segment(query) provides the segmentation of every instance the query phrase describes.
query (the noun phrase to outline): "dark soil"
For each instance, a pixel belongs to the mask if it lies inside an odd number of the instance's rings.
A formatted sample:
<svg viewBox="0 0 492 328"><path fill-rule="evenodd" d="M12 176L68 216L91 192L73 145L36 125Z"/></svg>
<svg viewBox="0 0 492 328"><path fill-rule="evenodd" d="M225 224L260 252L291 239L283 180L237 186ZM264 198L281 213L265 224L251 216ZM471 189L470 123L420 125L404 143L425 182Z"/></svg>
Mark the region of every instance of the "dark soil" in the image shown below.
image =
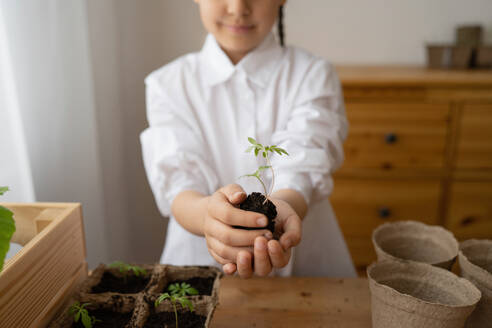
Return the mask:
<svg viewBox="0 0 492 328"><path fill-rule="evenodd" d="M144 289L147 285L150 278L141 276L136 276L132 273L127 275L126 279L114 276L112 273L105 271L99 284L93 287L91 291L93 293L116 292L125 294L138 293Z"/></svg>
<svg viewBox="0 0 492 328"><path fill-rule="evenodd" d="M264 214L268 219L268 225L265 227L269 230L273 233L275 232L275 220L277 213L275 205L269 200L265 203L265 197L262 193L254 192L249 194L244 202L240 204L240 209L250 211L252 211ZM264 229L266 228L257 228L248 227L234 226L235 228L239 228L249 230L257 230Z"/></svg>
<svg viewBox="0 0 492 328"><path fill-rule="evenodd" d="M101 321L97 321L93 326L93 328L119 328L124 327L130 321L132 314L131 312L127 313L121 313L103 310L94 310L89 312L90 315ZM77 323L73 323L72 327L80 328L84 328L84 327L80 319Z"/></svg>
<svg viewBox="0 0 492 328"><path fill-rule="evenodd" d="M179 283L179 284L183 283L183 282L188 284L192 287L198 290L200 296L201 295L211 295L212 293L213 285L215 278L216 277L202 278L199 277L195 277L187 280L178 280L170 282L165 288L163 292L164 292L168 291L168 287L172 284Z"/></svg>
<svg viewBox="0 0 492 328"><path fill-rule="evenodd" d="M144 328L160 328L167 327L169 328L176 327L176 321L174 312L165 312L155 313L153 310L145 323ZM198 315L192 312L178 312L178 320L179 328L197 328L204 327L206 320L205 316Z"/></svg>

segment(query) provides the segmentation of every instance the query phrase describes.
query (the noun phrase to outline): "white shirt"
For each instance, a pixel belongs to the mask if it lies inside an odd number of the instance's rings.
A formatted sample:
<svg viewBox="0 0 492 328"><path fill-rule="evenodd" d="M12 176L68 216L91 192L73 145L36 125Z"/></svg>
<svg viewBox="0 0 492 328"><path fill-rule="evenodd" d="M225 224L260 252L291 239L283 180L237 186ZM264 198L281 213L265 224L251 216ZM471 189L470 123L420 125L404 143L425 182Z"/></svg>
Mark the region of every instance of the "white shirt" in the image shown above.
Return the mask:
<svg viewBox="0 0 492 328"><path fill-rule="evenodd" d="M274 190L289 188L301 192L310 207L303 224L303 237L300 245L296 247L289 265L277 273L281 275L355 276L354 268L328 199L333 187L331 173L343 163L343 141L346 137L348 127L340 84L333 67L325 60L295 47L280 47L271 32L258 47L246 55L237 65L233 65L213 36L209 34L201 51L183 56L155 71L146 78L147 111L149 126L141 135L144 163L150 185L161 214L170 217L165 246L160 262L178 265L218 265L208 252L204 238L188 233L173 217L170 209L174 196L185 190L195 190L209 196L222 186L233 183L241 184L246 192L262 191L261 185L252 178L237 179L242 175L252 173L261 165L265 165L262 158L245 152L250 136L265 145L277 145L287 151L291 156L272 155L271 159L276 175ZM264 178L269 183L270 176Z"/></svg>

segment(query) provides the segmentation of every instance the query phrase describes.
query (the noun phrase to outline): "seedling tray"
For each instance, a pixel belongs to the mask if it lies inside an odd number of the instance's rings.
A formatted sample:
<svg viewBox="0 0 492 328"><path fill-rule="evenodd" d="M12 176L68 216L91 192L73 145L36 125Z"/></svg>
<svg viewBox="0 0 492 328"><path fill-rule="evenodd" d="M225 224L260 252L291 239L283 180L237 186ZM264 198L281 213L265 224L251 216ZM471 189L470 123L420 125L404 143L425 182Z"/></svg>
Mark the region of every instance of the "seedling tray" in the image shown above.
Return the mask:
<svg viewBox="0 0 492 328"><path fill-rule="evenodd" d="M201 295L187 296L195 308L192 313L178 303L177 309L180 320L180 327L186 327L185 321L192 317L197 316L199 324L194 323L193 327L209 327L212 316L218 302L218 290L222 273L216 267L198 266L176 266L155 264L141 266L146 269L148 282L140 292L132 293L123 293L110 291L99 293L93 293L94 287L100 283L105 273L110 273L117 276L122 274L116 269L101 265L80 285L79 289L58 316L49 326L53 328L64 328L73 327L73 316L68 313L70 306L77 301L81 303L91 303L86 308L90 311L106 310L117 313L125 313L130 318L124 327L128 328L145 327L153 320L155 315L160 315L164 312L171 313L170 327L174 326L175 319L174 310L170 302L165 301L155 309L154 303L161 293L166 292L166 288L170 283L181 282L196 278L211 279L212 286L210 295ZM96 323L93 328L106 327L103 323Z"/></svg>

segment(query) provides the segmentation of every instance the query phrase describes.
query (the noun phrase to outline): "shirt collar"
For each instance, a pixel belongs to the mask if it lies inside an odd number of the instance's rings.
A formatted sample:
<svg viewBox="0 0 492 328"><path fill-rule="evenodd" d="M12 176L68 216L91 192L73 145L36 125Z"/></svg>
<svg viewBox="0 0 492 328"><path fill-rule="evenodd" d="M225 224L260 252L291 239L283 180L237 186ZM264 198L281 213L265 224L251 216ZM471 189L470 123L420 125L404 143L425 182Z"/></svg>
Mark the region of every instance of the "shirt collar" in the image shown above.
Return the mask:
<svg viewBox="0 0 492 328"><path fill-rule="evenodd" d="M227 81L237 70L241 70L245 72L248 79L262 87L267 86L270 77L277 66L283 53L283 49L277 42L272 32L267 35L260 45L246 55L237 65L233 65L229 58L221 48L215 38L212 34L208 34L205 42L200 54L201 66L203 81L206 85L212 86Z"/></svg>

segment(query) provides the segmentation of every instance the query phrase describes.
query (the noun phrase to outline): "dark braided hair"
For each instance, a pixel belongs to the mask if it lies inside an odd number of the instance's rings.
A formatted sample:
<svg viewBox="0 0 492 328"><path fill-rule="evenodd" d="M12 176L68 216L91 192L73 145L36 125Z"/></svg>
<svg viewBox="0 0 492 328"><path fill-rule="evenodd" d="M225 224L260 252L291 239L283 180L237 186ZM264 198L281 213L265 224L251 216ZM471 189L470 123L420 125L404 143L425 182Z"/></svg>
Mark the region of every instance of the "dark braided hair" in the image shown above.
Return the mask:
<svg viewBox="0 0 492 328"><path fill-rule="evenodd" d="M281 46L284 47L284 35L283 16L284 16L283 9L284 6L283 6L282 4L279 8L278 17L278 32Z"/></svg>

